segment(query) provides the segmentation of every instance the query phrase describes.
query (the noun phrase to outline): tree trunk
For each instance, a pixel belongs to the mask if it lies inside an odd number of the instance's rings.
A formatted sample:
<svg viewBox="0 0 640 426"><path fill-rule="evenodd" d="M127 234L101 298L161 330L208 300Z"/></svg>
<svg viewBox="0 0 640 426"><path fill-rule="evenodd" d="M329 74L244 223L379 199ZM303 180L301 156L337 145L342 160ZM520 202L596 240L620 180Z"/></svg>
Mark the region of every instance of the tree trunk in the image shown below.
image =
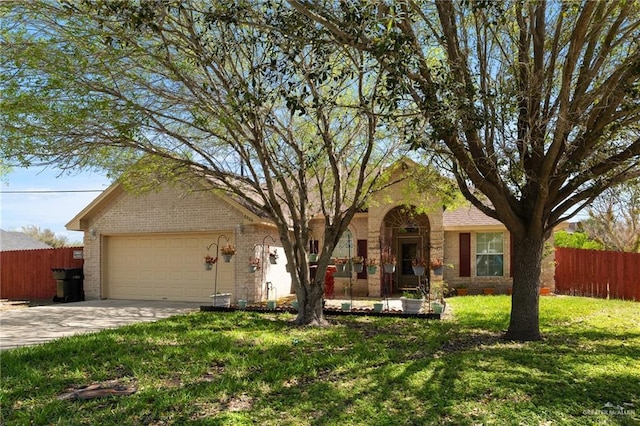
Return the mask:
<svg viewBox="0 0 640 426"><path fill-rule="evenodd" d="M308 261L308 254L305 249L298 249L302 247L308 247L309 235L296 236L296 239L292 241L288 234L287 222L282 221L278 223L280 231L280 238L283 244L288 263L288 271L291 275L298 302L298 313L295 321L295 325L310 326L326 326L330 324L324 316L325 273L330 262L332 252L338 242L338 236L346 229L346 225L326 226L324 232L324 245L319 255L315 276L311 274ZM343 223L349 223L353 215L345 215Z"/></svg>
<svg viewBox="0 0 640 426"><path fill-rule="evenodd" d="M326 266L322 267L322 264L328 262L323 262L321 258L316 271L315 279L310 279L306 282L301 282L296 293L298 302L298 314L295 323L298 325L323 326L329 325L323 314L324 288L324 277Z"/></svg>
<svg viewBox="0 0 640 426"><path fill-rule="evenodd" d="M539 283L541 272L541 265L544 242L543 236L527 236L519 240L512 234L514 241L513 249L514 263L513 289L511 315L509 327L505 337L510 340L525 341L539 340L541 338L539 328Z"/></svg>
<svg viewBox="0 0 640 426"><path fill-rule="evenodd" d="M315 275L315 279L311 279L309 274L305 275L310 279L306 282L303 280L299 280L299 287L296 293L299 304L298 315L295 322L298 325L325 326L330 324L324 316L324 302L325 276L327 268L330 262L332 252L336 245L338 240L338 236L343 234L346 225L340 225L331 226L326 223L324 231L324 244L320 252ZM301 264L308 268L308 260L306 252ZM349 223L354 214L344 216L344 223ZM305 242L301 247L306 247L309 245ZM299 276L304 276L298 272Z"/></svg>
<svg viewBox="0 0 640 426"><path fill-rule="evenodd" d="M298 325L323 326L328 325L323 312L323 298L322 296L323 290L322 286L313 285L306 291L300 293L304 293L302 299L298 293L298 298L299 306L298 315L295 322Z"/></svg>

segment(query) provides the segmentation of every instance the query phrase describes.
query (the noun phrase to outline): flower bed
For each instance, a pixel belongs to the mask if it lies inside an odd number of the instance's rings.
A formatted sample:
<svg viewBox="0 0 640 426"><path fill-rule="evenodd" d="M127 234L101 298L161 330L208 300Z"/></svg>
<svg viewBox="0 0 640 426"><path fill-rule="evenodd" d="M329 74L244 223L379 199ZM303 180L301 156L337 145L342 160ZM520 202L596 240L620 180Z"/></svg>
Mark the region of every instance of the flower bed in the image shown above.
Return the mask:
<svg viewBox="0 0 640 426"><path fill-rule="evenodd" d="M346 315L359 316L394 317L416 318L427 319L441 319L442 314L428 313L408 314L398 310L392 310L377 312L371 308L353 308L348 311L344 311L339 308L325 308L323 311L325 316L342 316ZM199 307L202 312L228 312L243 311L263 313L290 313L295 314L298 312L290 306L279 306L274 309L269 309L265 306L261 305L250 305L241 310L236 304L229 307L218 307L207 305Z"/></svg>

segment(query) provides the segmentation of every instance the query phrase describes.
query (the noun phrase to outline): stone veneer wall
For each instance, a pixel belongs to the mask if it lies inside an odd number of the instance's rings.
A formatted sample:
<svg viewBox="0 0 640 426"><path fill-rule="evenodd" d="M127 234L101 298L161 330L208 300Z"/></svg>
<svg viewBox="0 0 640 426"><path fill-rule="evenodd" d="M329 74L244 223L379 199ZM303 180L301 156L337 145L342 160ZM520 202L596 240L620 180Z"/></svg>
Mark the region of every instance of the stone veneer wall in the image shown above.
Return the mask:
<svg viewBox="0 0 640 426"><path fill-rule="evenodd" d="M358 213L348 228L353 233L354 243L359 239L367 239L367 257L376 259L378 263L378 269L376 274L368 274L367 279L356 279L355 273L352 281L354 297L368 296L373 297L381 297L381 284L382 268L380 264L381 251L380 246L381 228L385 216L389 211L398 206L407 204L426 207L430 225L430 232L431 258L444 258L443 212L439 200L435 198L430 198L425 194L418 194L414 197L407 199L405 184L401 182L390 187L376 196L367 213ZM311 224L314 238L321 240L323 221L317 220ZM335 297L343 297L343 283L348 282L348 278L336 278L335 287ZM439 280L442 278L432 275L432 280Z"/></svg>
<svg viewBox="0 0 640 426"><path fill-rule="evenodd" d="M369 207L368 218L368 225L369 255L378 259L379 264L381 255L380 244L382 225L385 216L394 208L401 205L411 205L423 208L428 218L430 227L429 240L430 248L430 258L441 258L445 256L444 247L443 212L440 200L436 197L432 197L428 194L421 194L407 195L406 183L400 182L388 188L379 194L376 202ZM382 265L379 265L376 275L369 276L368 282L369 296L378 298L381 294ZM431 274L431 281L440 281L442 277Z"/></svg>

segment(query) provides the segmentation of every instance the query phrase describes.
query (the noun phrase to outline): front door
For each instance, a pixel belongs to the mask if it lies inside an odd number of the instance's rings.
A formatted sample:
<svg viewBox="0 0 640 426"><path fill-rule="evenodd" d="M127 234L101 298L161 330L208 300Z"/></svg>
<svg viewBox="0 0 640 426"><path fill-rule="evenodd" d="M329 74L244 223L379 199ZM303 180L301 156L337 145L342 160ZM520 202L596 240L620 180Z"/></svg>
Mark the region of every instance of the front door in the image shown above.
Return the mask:
<svg viewBox="0 0 640 426"><path fill-rule="evenodd" d="M419 253L419 245L420 239L417 237L398 237L398 251L399 255L397 271L398 275L398 291L404 291L410 289L415 289L418 285L418 277L414 276L412 264L413 260L420 256Z"/></svg>

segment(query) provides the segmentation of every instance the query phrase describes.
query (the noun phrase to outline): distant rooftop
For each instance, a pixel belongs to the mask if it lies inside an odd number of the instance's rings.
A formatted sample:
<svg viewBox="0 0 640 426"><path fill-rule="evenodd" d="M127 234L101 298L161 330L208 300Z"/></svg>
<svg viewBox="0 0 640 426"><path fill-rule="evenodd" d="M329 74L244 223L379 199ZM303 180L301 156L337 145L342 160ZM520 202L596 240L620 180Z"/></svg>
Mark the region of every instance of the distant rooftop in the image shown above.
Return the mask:
<svg viewBox="0 0 640 426"><path fill-rule="evenodd" d="M5 231L0 229L0 251L26 250L37 249L44 249L51 248L50 246L21 232Z"/></svg>

